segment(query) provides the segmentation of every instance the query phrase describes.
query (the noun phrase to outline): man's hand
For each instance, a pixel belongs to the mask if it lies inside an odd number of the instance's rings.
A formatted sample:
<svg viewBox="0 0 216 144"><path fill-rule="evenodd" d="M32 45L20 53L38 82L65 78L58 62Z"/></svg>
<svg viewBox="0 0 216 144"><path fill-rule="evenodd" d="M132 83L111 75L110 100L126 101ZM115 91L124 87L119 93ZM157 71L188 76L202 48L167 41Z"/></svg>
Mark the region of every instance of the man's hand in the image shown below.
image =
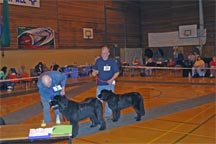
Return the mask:
<svg viewBox="0 0 216 144"><path fill-rule="evenodd" d="M113 80L111 79L106 82L110 85L112 85Z"/></svg>
<svg viewBox="0 0 216 144"><path fill-rule="evenodd" d="M107 83L110 85L112 85L114 80L118 77L119 73L120 72L116 72L113 77L109 80L107 80Z"/></svg>
<svg viewBox="0 0 216 144"><path fill-rule="evenodd" d="M106 82L110 85L115 85L116 82L114 82L116 81L111 79Z"/></svg>
<svg viewBox="0 0 216 144"><path fill-rule="evenodd" d="M61 96L64 96L65 94L65 90L63 86L62 89L60 93Z"/></svg>
<svg viewBox="0 0 216 144"><path fill-rule="evenodd" d="M98 71L93 69L92 74L92 76L96 76L98 73Z"/></svg>

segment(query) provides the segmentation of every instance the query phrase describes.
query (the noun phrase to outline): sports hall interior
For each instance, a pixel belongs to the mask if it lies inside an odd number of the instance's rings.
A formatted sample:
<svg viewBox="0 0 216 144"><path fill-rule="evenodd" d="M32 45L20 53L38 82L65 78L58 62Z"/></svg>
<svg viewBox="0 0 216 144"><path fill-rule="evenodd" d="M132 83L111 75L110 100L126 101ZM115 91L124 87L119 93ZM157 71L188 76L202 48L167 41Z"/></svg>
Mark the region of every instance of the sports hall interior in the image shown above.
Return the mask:
<svg viewBox="0 0 216 144"><path fill-rule="evenodd" d="M5 121L6 125L0 126L0 136L9 135L11 132L6 133L2 131L5 127L22 127L36 125L39 127L43 118L42 107L36 83L37 77L32 75L32 71L38 62L42 62L49 67L53 61L62 67L71 65L79 67L78 76L74 77L68 77L66 88L66 95L69 99L80 102L87 98L96 96L96 86L95 77L91 76L91 73L81 75L83 68L87 65L93 65L96 57L101 55L101 46L105 44L109 46L110 50L110 56L120 62L121 66L121 75L116 79L115 93L120 94L131 92L138 92L143 96L146 113L138 123L134 118L135 112L131 107L121 110L121 116L119 122L113 122L110 120L106 120L107 129L99 132L98 128L90 128L90 119L81 120L78 137L72 139L73 144L118 144L129 143L133 144L137 143L144 144L148 143L161 144L179 143L186 144L212 144L216 143L216 109L215 105L216 95L216 78L210 78L208 74L210 67L205 67L206 75L204 76L195 78L184 74L185 70L192 69L183 67L175 66L169 67L167 64L170 59L174 59L174 55L176 49L180 49L186 59L191 52L198 50L202 58L206 60L206 65L216 54L216 2L213 0L191 0L189 1L163 0L70 0L66 1L60 0L37 0L41 4L37 7L8 4L10 37L10 46L1 46L0 67L6 66L18 70L23 64L29 74L31 79L30 81L22 81L21 79L17 81L12 91L0 90L0 115ZM32 28L50 28L54 31L53 46L48 48L24 47L20 47L18 40L18 29L23 27ZM198 43L194 44L185 42L186 38L178 38L184 41L178 45L173 44L168 38L167 45L163 43L160 47L153 44L160 44L161 40L151 39L151 35L180 32L180 26L196 26L196 31ZM158 62L156 66L152 67L152 75L148 76L140 73L146 69L145 63L147 50L151 50L153 54L153 58ZM68 140L58 140L36 141L14 141L9 143L68 143ZM141 61L142 65L135 70L132 66L132 60L136 57ZM3 16L3 4L0 2L0 16ZM53 122L55 123L53 110L52 113ZM65 118L64 123L69 123ZM202 27L203 33L199 31ZM17 133L23 133L18 130Z"/></svg>

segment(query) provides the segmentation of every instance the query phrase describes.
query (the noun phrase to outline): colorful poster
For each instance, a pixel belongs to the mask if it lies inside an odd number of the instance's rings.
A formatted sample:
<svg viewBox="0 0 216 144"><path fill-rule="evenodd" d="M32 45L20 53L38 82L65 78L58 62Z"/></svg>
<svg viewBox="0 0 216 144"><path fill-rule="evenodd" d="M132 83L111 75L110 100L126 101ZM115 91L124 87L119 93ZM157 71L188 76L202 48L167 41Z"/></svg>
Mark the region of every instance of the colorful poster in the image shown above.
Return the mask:
<svg viewBox="0 0 216 144"><path fill-rule="evenodd" d="M23 49L47 49L54 48L55 44L54 34L54 30L51 28L42 28L24 27L18 27L18 48Z"/></svg>
<svg viewBox="0 0 216 144"><path fill-rule="evenodd" d="M39 8L40 6L40 0L7 0L8 2L8 4L22 6L32 7L36 7ZM3 3L4 0L0 0L0 3Z"/></svg>

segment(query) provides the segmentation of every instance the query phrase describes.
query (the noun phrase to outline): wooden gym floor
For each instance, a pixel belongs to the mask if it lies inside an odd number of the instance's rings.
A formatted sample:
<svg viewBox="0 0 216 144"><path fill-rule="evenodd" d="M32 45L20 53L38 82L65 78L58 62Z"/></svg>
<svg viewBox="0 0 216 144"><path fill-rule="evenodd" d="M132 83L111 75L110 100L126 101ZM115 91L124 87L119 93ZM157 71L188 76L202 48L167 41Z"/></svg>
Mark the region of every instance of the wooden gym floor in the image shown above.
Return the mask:
<svg viewBox="0 0 216 144"><path fill-rule="evenodd" d="M144 144L149 143L161 144L176 143L192 144L197 143L208 144L212 144L216 143L216 110L215 104L216 94L216 78L211 79L209 78L182 78L180 74L169 73L166 77L161 71L157 76L145 77L134 76L134 77L127 75L118 78L115 93L123 93L135 91L140 92L144 99L146 114L139 123L134 120L134 112L132 108L129 108L122 110L122 114L119 122L114 123L111 121L107 121L107 129L103 131L94 130L96 131L93 133L89 133L84 128L80 128L78 137L73 139L73 144L101 144L105 143L109 144L134 143L132 144L140 143ZM3 116L8 121L10 121L9 117L15 113L24 109L29 109L31 105L38 104L40 100L36 89L32 86L35 90L30 93L26 92L22 94L16 95L10 94L4 97L2 96L8 92L1 92L1 111L0 116ZM76 101L81 101L88 97L94 97L95 95L96 87L93 81L93 78L80 78L72 81L82 82L82 84L77 83L77 84L67 87L66 92L67 96ZM17 116L18 123L40 123L42 119L42 112L40 112L24 119L19 119ZM80 125L90 122L88 120L80 121ZM58 144L67 143L67 141L59 141ZM88 83L91 83L91 86L86 87L83 86ZM80 88L84 88L77 92L76 89ZM21 88L16 88L15 91L19 89ZM14 121L10 120L12 124Z"/></svg>

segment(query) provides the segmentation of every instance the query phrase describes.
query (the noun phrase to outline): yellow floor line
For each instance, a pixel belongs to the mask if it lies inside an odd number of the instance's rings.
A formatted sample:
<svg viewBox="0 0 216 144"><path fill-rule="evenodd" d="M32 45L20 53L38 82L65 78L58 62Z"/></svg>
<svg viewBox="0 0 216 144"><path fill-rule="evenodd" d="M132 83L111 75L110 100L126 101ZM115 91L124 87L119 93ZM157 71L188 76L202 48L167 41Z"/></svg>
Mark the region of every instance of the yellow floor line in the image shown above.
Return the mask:
<svg viewBox="0 0 216 144"><path fill-rule="evenodd" d="M201 135L195 134L189 134L186 132L170 131L171 132L179 134L186 134L194 136L197 136L207 138L211 138L216 139L215 137ZM147 129L157 131L163 132L167 132L167 130L160 129L156 128L145 127L141 126L131 126L129 127L140 128Z"/></svg>
<svg viewBox="0 0 216 144"><path fill-rule="evenodd" d="M173 132L174 130L180 127L186 123L182 123L180 124L179 124L168 131L157 137L148 142L148 143L152 143L161 138L169 133ZM201 114L207 111L212 107L214 106L210 106L210 107L200 112L194 116L185 121L186 122L188 122L199 116Z"/></svg>

